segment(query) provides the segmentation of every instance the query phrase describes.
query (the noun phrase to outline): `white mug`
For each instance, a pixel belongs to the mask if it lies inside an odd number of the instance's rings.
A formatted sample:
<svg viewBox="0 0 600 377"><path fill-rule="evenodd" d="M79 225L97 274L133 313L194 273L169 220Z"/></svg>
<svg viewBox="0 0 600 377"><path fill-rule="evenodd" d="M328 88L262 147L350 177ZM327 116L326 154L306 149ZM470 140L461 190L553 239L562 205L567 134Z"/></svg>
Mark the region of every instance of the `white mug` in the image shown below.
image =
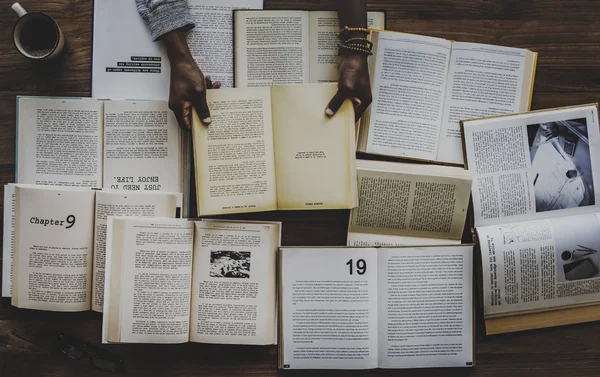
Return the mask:
<svg viewBox="0 0 600 377"><path fill-rule="evenodd" d="M36 60L49 60L55 58L62 52L65 43L65 39L61 29L53 18L41 12L28 12L18 3L14 3L11 8L18 14L19 18L13 28L13 37L14 45L21 54L28 58Z"/></svg>

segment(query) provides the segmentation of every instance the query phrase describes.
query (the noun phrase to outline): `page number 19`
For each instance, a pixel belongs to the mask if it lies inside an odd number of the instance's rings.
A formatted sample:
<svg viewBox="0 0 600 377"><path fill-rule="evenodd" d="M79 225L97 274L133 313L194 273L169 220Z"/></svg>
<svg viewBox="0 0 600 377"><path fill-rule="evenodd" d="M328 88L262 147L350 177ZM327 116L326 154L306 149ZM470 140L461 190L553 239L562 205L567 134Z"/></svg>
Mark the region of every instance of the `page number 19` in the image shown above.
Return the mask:
<svg viewBox="0 0 600 377"><path fill-rule="evenodd" d="M362 275L366 273L367 265L365 260L364 259L360 259L356 261L356 272L358 275ZM353 276L353 260L351 259L345 264L350 267L349 268L349 274Z"/></svg>

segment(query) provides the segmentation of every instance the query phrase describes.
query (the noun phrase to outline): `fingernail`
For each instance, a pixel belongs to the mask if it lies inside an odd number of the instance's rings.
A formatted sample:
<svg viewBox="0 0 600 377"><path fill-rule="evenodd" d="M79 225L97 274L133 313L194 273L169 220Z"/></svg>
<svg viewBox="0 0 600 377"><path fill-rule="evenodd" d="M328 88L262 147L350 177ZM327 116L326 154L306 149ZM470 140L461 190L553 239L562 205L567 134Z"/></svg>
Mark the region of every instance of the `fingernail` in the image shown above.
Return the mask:
<svg viewBox="0 0 600 377"><path fill-rule="evenodd" d="M325 110L325 114L330 117L334 115L334 112L329 108L328 108Z"/></svg>
<svg viewBox="0 0 600 377"><path fill-rule="evenodd" d="M208 125L211 123L211 119L212 118L208 117L202 120L202 122L203 124Z"/></svg>

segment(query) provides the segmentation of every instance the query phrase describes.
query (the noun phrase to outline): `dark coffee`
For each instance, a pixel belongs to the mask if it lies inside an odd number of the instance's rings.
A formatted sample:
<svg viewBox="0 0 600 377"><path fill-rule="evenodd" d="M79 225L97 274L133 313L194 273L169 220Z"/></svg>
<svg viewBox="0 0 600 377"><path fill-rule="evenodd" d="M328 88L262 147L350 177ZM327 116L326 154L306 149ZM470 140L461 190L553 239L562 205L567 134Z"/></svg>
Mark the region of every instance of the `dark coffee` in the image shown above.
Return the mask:
<svg viewBox="0 0 600 377"><path fill-rule="evenodd" d="M59 33L53 21L49 18L41 15L32 16L22 21L24 22L21 30L19 42L24 50L29 54L35 57L42 57L52 52L56 45L59 38Z"/></svg>

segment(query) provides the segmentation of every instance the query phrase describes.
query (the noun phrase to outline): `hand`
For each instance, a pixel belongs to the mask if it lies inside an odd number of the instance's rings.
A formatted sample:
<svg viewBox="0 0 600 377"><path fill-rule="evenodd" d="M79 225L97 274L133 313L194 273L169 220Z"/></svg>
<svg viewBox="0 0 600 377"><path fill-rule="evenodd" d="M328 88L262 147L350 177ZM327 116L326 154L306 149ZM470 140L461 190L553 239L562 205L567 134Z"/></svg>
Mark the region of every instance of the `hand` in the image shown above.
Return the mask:
<svg viewBox="0 0 600 377"><path fill-rule="evenodd" d="M212 82L210 76L205 77L192 57L190 57L172 62L171 69L170 89L169 98L169 107L174 113L181 128L185 130L191 130L192 120L192 111L194 107L202 123L207 126L211 123L210 113L206 99L206 89L218 89L222 84L218 81Z"/></svg>
<svg viewBox="0 0 600 377"><path fill-rule="evenodd" d="M338 85L338 90L327 106L325 113L330 117L336 113L346 99L350 99L353 103L355 110L355 120L357 121L372 102L372 98L368 68L366 56L361 54L349 54L347 55L340 55L338 63L339 74Z"/></svg>

